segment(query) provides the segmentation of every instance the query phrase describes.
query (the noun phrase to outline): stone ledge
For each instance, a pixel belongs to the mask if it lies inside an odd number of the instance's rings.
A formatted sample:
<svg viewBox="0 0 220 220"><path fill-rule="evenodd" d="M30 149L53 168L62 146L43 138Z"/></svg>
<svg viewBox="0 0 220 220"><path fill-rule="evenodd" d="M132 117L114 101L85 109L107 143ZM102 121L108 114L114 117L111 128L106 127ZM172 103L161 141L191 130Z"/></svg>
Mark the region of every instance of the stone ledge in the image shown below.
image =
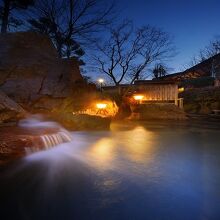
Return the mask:
<svg viewBox="0 0 220 220"><path fill-rule="evenodd" d="M184 111L173 104L143 104L139 105L132 105L131 108L132 113L129 119L134 120L155 120L159 119L166 120L185 120L188 118L187 117Z"/></svg>

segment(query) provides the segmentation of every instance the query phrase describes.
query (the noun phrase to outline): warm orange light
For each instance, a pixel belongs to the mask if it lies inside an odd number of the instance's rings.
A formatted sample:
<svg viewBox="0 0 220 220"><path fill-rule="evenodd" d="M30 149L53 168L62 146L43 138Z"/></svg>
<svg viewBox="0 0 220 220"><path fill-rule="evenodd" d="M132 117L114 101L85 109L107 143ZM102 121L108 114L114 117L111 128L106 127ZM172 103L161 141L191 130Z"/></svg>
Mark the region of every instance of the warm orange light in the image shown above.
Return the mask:
<svg viewBox="0 0 220 220"><path fill-rule="evenodd" d="M181 87L177 90L180 92L184 92L184 87Z"/></svg>
<svg viewBox="0 0 220 220"><path fill-rule="evenodd" d="M140 101L145 97L142 95L134 95L133 98L138 101Z"/></svg>
<svg viewBox="0 0 220 220"><path fill-rule="evenodd" d="M105 103L97 103L96 106L98 109L105 109L107 106L107 104Z"/></svg>

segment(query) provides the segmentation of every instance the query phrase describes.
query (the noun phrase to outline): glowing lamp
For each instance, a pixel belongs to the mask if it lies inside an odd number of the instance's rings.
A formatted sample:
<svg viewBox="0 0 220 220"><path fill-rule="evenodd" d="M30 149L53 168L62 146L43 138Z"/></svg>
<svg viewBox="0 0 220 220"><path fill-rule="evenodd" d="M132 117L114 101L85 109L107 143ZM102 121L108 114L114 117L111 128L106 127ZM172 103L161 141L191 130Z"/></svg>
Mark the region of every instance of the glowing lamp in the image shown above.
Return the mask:
<svg viewBox="0 0 220 220"><path fill-rule="evenodd" d="M184 87L181 87L177 90L180 92L184 92Z"/></svg>
<svg viewBox="0 0 220 220"><path fill-rule="evenodd" d="M136 101L140 101L143 100L144 96L142 95L134 95L133 97Z"/></svg>
<svg viewBox="0 0 220 220"><path fill-rule="evenodd" d="M107 104L103 103L97 103L96 106L98 109L105 109L107 106Z"/></svg>
<svg viewBox="0 0 220 220"><path fill-rule="evenodd" d="M104 81L104 79L100 79L102 78L98 79L98 81L101 85Z"/></svg>

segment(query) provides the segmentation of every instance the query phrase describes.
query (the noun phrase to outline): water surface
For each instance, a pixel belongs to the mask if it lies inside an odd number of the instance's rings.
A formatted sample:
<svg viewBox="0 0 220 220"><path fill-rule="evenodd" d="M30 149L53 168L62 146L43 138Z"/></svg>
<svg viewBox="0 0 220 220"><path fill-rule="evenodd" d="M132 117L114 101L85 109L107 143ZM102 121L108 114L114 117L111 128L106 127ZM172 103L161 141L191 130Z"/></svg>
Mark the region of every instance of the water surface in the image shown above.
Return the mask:
<svg viewBox="0 0 220 220"><path fill-rule="evenodd" d="M36 153L28 156L11 166L1 170L0 187L0 199L1 219L56 219L79 220L83 219L106 220L126 219L137 220L175 219L191 220L220 219L220 132L218 123L194 123L190 125L186 123L139 123L124 122L112 124L111 131L95 132L72 132L73 142L62 144L50 150Z"/></svg>

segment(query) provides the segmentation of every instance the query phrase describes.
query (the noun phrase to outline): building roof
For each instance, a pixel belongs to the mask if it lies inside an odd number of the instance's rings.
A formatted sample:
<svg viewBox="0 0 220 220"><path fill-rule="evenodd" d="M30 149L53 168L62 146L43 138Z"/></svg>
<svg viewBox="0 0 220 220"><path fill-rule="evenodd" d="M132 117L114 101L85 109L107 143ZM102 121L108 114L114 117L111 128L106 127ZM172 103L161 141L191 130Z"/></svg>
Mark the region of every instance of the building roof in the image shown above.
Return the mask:
<svg viewBox="0 0 220 220"><path fill-rule="evenodd" d="M161 85L174 84L178 84L174 81L172 81L170 80L171 81L165 80L167 81L161 80L137 80L133 83L135 84L121 84L120 87L122 88L126 88L130 86L133 87L141 85ZM115 86L103 86L102 88L105 90L109 90L114 89L117 87Z"/></svg>
<svg viewBox="0 0 220 220"><path fill-rule="evenodd" d="M211 65L213 60L218 59L220 60L220 53L217 54L197 64L192 67L191 67L184 71L185 72L193 71L197 70L201 68L208 68L206 67Z"/></svg>
<svg viewBox="0 0 220 220"><path fill-rule="evenodd" d="M136 80L134 83L134 85L147 84L158 84L156 85L163 84L176 84L176 82L171 80L170 81L166 80L166 81L158 79L156 80Z"/></svg>
<svg viewBox="0 0 220 220"><path fill-rule="evenodd" d="M220 64L220 53L217 54L197 64L196 65L189 68L181 72L170 74L159 78L162 79L169 79L177 77L180 77L188 74L189 73L195 73L195 72L200 76L211 76L211 71L213 59L214 60L218 59Z"/></svg>

